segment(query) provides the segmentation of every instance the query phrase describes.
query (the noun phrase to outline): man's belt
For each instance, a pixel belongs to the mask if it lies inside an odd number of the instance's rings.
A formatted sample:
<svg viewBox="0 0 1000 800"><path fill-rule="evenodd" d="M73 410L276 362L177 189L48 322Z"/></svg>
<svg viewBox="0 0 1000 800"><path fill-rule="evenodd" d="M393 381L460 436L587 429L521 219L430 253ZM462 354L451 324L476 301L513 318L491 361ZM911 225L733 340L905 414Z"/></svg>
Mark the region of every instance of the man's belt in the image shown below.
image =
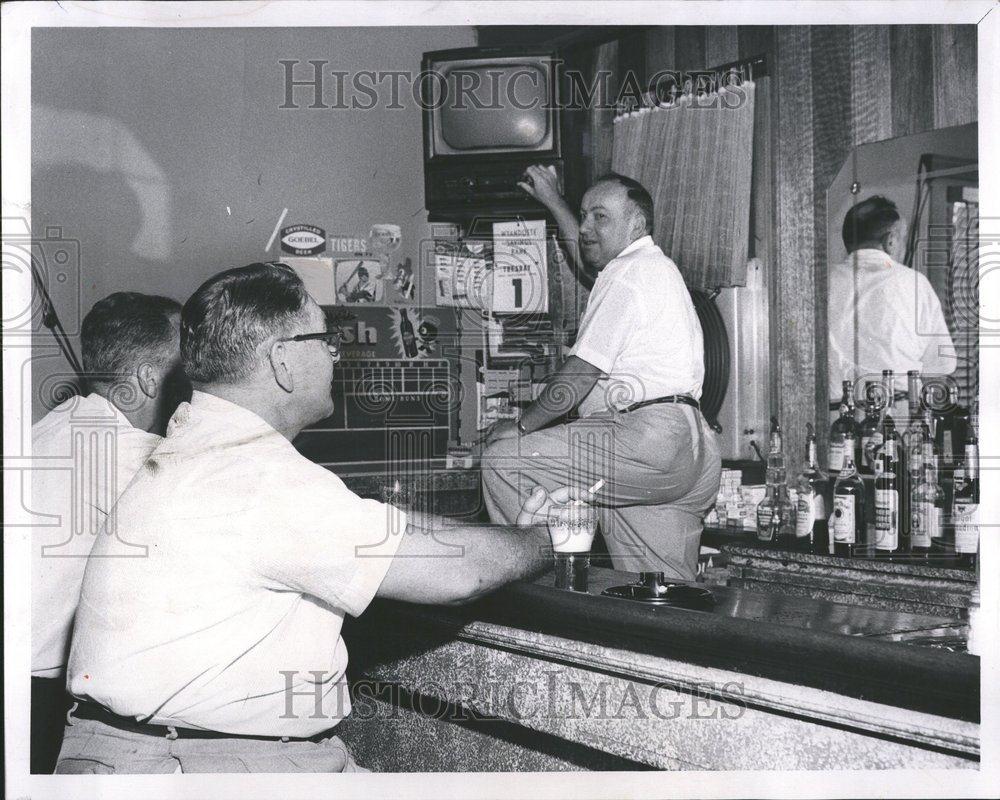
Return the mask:
<svg viewBox="0 0 1000 800"><path fill-rule="evenodd" d="M695 408L700 408L699 402L689 395L672 395L636 403L621 410L621 413L630 413L644 407L656 404L669 403L683 404L691 406Z"/></svg>
<svg viewBox="0 0 1000 800"><path fill-rule="evenodd" d="M270 736L229 733L210 730L170 726L141 722L133 718L118 715L95 703L80 700L70 713L71 717L97 721L117 729L157 737L173 739L244 739L264 741L297 741L318 743L334 734L330 731L325 731L310 737Z"/></svg>

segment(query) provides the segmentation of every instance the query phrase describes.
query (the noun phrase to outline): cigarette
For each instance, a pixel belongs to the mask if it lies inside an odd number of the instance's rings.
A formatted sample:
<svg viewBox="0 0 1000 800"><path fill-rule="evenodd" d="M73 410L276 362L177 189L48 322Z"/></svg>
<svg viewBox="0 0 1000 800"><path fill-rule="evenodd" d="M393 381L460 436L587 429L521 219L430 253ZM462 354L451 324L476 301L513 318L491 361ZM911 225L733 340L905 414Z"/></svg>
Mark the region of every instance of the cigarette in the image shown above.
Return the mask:
<svg viewBox="0 0 1000 800"><path fill-rule="evenodd" d="M602 488L605 483L605 479L602 478L596 482L593 486L588 489L588 494L594 495Z"/></svg>

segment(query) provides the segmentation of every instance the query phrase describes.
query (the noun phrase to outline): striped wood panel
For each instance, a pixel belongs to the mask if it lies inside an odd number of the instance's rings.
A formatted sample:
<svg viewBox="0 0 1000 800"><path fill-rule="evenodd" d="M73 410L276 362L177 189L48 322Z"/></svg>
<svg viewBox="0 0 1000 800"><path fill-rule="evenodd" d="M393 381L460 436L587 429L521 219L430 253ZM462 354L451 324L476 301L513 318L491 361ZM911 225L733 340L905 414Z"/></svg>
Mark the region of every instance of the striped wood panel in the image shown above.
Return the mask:
<svg viewBox="0 0 1000 800"><path fill-rule="evenodd" d="M976 27L971 25L933 26L932 33L934 115L934 129L969 123L977 119L977 50Z"/></svg>
<svg viewBox="0 0 1000 800"><path fill-rule="evenodd" d="M805 424L816 419L816 387L817 381L815 307L815 229L811 210L814 204L813 180L815 131L813 116L813 91L810 29L805 26L776 27L776 49L773 66L778 85L777 112L778 139L775 155L776 220L778 249L771 321L772 369L777 369L777 393L772 398L772 407L777 413L785 433L785 452L792 455L789 462L795 464L805 445Z"/></svg>

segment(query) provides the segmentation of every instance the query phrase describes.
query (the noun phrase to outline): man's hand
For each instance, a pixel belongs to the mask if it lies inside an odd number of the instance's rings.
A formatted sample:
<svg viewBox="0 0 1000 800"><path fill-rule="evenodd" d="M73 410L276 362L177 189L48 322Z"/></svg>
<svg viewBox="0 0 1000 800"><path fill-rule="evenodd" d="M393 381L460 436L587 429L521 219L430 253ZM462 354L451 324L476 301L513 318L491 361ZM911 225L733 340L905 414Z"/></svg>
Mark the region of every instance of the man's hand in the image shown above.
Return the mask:
<svg viewBox="0 0 1000 800"><path fill-rule="evenodd" d="M525 173L526 180L518 182L518 186L535 199L550 209L566 205L559 190L557 173L554 166L543 167L539 165L533 165L528 167Z"/></svg>
<svg viewBox="0 0 1000 800"><path fill-rule="evenodd" d="M516 521L517 526L545 525L553 507L554 506L564 505L572 500L588 500L590 497L586 489L573 486L567 486L561 487L550 493L538 485L524 502Z"/></svg>
<svg viewBox="0 0 1000 800"><path fill-rule="evenodd" d="M506 439L516 438L521 435L516 421L506 420L497 423L492 427L486 438L486 447L496 442Z"/></svg>

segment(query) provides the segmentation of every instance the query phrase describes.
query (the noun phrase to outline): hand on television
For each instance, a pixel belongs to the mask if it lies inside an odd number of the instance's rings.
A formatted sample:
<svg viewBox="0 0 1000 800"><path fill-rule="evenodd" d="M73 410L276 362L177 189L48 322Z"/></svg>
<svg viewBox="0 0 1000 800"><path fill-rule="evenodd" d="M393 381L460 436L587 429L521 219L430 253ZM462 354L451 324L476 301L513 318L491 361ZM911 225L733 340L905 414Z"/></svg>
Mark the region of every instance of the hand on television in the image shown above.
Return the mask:
<svg viewBox="0 0 1000 800"><path fill-rule="evenodd" d="M527 169L524 176L525 180L519 182L518 186L532 197L548 207L561 204L564 202L559 191L558 177L554 166L544 167L540 165L531 165Z"/></svg>

